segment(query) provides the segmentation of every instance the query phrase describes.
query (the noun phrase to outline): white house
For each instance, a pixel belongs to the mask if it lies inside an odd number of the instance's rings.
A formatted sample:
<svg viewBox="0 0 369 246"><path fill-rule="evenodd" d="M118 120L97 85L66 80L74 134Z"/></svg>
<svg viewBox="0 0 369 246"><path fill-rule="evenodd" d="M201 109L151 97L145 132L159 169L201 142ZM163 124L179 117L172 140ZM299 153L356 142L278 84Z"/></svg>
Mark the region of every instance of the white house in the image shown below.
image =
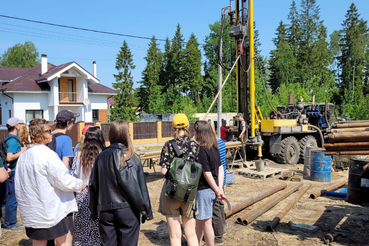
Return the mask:
<svg viewBox="0 0 369 246"><path fill-rule="evenodd" d="M111 95L116 95L116 91L110 88L100 84L96 76L96 63L93 61L93 75L74 61L56 66L47 62L47 56L42 54L41 64L31 68L0 67L0 99L1 107L0 120L1 124L6 124L7 119L14 116L23 119L27 122L35 118L43 118L50 121L54 120L58 112L63 109L68 109L74 112L79 112L80 116L76 121L94 122L96 121L107 122L108 107L107 100Z"/></svg>

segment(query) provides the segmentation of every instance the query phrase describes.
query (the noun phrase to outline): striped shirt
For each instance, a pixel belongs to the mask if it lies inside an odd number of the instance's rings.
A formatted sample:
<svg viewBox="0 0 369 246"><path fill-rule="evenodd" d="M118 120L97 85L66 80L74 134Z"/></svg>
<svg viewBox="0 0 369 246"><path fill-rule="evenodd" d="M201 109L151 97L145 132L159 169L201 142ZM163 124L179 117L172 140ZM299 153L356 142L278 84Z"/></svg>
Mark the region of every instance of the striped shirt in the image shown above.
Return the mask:
<svg viewBox="0 0 369 246"><path fill-rule="evenodd" d="M227 175L226 168L226 146L223 140L219 139L217 139L219 154L220 152L220 157L221 163L223 167L224 171L224 176L223 187L226 183L226 173Z"/></svg>

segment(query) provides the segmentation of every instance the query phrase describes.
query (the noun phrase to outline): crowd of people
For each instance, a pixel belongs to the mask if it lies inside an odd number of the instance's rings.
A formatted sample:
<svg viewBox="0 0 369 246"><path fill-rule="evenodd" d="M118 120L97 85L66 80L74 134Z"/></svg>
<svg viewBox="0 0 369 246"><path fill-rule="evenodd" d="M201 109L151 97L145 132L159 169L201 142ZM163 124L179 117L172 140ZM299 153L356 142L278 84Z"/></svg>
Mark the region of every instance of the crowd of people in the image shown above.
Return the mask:
<svg viewBox="0 0 369 246"><path fill-rule="evenodd" d="M43 119L35 119L29 122L28 130L21 120L13 116L7 122L8 136L5 140L7 147L6 160L0 161L0 209L5 203L4 228L13 230L21 227L17 222L17 208L27 235L35 245L138 245L140 224L153 218L150 199L140 158L134 151L129 132L128 123L121 120L113 121L109 131L109 146L106 147L102 131L99 126L86 125L82 131L82 137L73 150L71 138L67 134L80 114L67 110L63 110L58 113L54 122L49 122ZM224 204L224 186L226 181L225 148L224 141L216 138L215 131L207 121L197 121L194 125L194 136L190 135L188 118L183 114L175 114L172 123L174 131L173 138L182 155L183 159L196 161L201 164L202 170L195 201L186 201L178 200L167 195L164 186L160 195L159 212L166 217L170 241L170 245L181 245L182 235L181 223L188 246L201 245L204 240L207 246L223 242L225 221ZM165 179L177 152L173 148L173 144L169 141L163 145L160 162Z"/></svg>

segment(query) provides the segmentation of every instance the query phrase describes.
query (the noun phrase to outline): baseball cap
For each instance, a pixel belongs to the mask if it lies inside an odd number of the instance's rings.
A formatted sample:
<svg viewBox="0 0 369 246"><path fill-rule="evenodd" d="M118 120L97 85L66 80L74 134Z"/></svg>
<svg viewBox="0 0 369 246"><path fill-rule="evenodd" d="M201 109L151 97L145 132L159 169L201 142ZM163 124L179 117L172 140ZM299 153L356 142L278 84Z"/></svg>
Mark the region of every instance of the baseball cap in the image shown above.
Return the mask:
<svg viewBox="0 0 369 246"><path fill-rule="evenodd" d="M238 112L237 117L241 116L242 118L244 116L243 113L239 113Z"/></svg>
<svg viewBox="0 0 369 246"><path fill-rule="evenodd" d="M79 112L75 113L69 110L61 110L56 116L56 120L58 121L67 122L73 119L74 118L76 118L80 116Z"/></svg>
<svg viewBox="0 0 369 246"><path fill-rule="evenodd" d="M82 128L82 133L85 134L90 126L91 127L93 126L91 125L85 125L83 129Z"/></svg>
<svg viewBox="0 0 369 246"><path fill-rule="evenodd" d="M9 125L13 127L18 124L22 124L25 122L21 120L20 120L16 117L12 117L7 120L7 125Z"/></svg>
<svg viewBox="0 0 369 246"><path fill-rule="evenodd" d="M179 114L174 115L172 122L172 124L173 128L178 129L184 128L188 126L189 124L189 123L188 119L186 115L182 113L177 113Z"/></svg>

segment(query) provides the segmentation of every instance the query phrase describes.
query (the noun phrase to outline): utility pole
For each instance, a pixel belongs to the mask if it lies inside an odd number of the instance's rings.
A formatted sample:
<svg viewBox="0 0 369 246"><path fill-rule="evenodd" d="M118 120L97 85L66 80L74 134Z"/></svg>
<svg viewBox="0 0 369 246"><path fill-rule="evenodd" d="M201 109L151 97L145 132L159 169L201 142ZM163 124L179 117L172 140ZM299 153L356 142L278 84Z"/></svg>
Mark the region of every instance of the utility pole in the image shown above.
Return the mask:
<svg viewBox="0 0 369 246"><path fill-rule="evenodd" d="M217 115L217 135L219 139L220 137L220 129L222 122L222 94L221 90L222 86L222 65L221 67L222 59L222 36L220 36L219 49L219 53L218 72L218 90L219 94L217 108L218 106Z"/></svg>

